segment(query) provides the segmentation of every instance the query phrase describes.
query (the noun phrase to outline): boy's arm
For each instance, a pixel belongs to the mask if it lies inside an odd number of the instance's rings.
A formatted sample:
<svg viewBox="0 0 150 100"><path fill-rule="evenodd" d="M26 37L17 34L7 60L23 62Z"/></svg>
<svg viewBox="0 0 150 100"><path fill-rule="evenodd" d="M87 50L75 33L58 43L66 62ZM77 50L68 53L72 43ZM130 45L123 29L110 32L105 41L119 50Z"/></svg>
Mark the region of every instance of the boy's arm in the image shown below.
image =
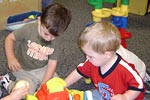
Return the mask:
<svg viewBox="0 0 150 100"><path fill-rule="evenodd" d="M5 42L5 51L8 62L9 69L13 71L16 71L20 69L21 67L15 56L14 49L14 41L16 41L15 38L14 34L12 33L14 32L11 33L6 37Z"/></svg>
<svg viewBox="0 0 150 100"><path fill-rule="evenodd" d="M110 99L112 100L135 100L138 96L140 93L140 91L129 90L127 91L123 94L119 94L115 95Z"/></svg>
<svg viewBox="0 0 150 100"><path fill-rule="evenodd" d="M43 78L42 83L44 83L44 84L51 78L52 78L56 70L57 62L57 60L49 60L48 62L47 69Z"/></svg>
<svg viewBox="0 0 150 100"><path fill-rule="evenodd" d="M66 87L70 87L69 86L76 82L83 77L84 76L82 76L78 73L76 69L75 70L71 72L65 80L66 84Z"/></svg>
<svg viewBox="0 0 150 100"><path fill-rule="evenodd" d="M125 92L124 95L125 95L127 99L125 100L132 100L136 99L141 92L139 91L129 90Z"/></svg>

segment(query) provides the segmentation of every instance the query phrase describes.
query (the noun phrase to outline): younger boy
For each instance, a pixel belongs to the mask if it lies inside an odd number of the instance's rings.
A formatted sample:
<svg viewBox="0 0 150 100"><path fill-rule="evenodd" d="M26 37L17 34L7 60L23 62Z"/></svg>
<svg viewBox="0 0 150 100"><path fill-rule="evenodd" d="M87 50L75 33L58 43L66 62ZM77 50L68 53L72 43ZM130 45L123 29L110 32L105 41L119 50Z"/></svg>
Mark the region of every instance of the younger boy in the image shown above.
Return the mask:
<svg viewBox="0 0 150 100"><path fill-rule="evenodd" d="M62 5L57 3L55 3L48 6L44 9L40 18L38 18L37 22L26 25L22 28L9 34L6 38L5 41L5 50L9 68L13 73L16 78L16 81L20 80L24 80L28 81L30 85L29 94L33 94L40 85L40 84L45 83L51 78L52 78L55 72L59 56L60 49L59 47L60 41L60 37L66 29L68 26L71 20L71 14L69 10ZM18 46L16 49L17 53L14 53L14 43L18 41ZM14 85L13 81L7 88L10 91Z"/></svg>
<svg viewBox="0 0 150 100"><path fill-rule="evenodd" d="M84 30L80 37L80 44L81 48L85 54L87 59L84 63L80 64L79 65L65 80L67 85L67 87L74 83L83 77L87 77L91 78L96 90L93 91L93 100L143 100L144 96L143 91L144 91L144 87L142 79L135 69L133 64L130 64L121 57L116 51L119 48L120 44L120 35L118 30L115 26L110 23L106 22L98 22L100 23L95 23Z"/></svg>

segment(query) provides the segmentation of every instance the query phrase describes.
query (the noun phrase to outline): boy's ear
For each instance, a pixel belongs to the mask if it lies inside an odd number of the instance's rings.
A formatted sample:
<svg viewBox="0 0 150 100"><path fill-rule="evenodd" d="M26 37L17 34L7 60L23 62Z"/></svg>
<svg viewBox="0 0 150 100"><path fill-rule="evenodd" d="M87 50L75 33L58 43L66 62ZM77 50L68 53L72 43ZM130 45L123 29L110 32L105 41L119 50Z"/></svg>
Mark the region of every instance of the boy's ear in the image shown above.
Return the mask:
<svg viewBox="0 0 150 100"><path fill-rule="evenodd" d="M41 17L37 17L37 18L39 21Z"/></svg>
<svg viewBox="0 0 150 100"><path fill-rule="evenodd" d="M111 57L113 55L113 51L107 51L104 53L106 56L107 57Z"/></svg>

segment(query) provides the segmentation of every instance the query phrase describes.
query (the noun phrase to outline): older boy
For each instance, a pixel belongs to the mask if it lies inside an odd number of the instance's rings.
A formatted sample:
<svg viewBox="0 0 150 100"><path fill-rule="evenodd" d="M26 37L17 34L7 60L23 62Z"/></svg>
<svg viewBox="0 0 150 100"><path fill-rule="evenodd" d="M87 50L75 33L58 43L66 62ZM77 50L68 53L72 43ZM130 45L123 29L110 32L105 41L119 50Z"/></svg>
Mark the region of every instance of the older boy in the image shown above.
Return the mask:
<svg viewBox="0 0 150 100"><path fill-rule="evenodd" d="M30 86L29 94L33 94L40 85L41 83L45 83L51 78L52 78L55 72L59 56L60 49L59 48L60 37L66 29L68 26L71 20L71 14L69 10L62 5L57 3L55 3L48 6L44 9L40 18L38 18L38 21L34 23L26 25L22 28L9 34L6 38L5 41L5 50L9 68L13 73L16 78L16 81L21 80L25 80L29 82ZM17 53L14 53L14 45L15 41L19 43L19 45L16 49ZM10 91L14 85L13 81L8 87L9 92Z"/></svg>

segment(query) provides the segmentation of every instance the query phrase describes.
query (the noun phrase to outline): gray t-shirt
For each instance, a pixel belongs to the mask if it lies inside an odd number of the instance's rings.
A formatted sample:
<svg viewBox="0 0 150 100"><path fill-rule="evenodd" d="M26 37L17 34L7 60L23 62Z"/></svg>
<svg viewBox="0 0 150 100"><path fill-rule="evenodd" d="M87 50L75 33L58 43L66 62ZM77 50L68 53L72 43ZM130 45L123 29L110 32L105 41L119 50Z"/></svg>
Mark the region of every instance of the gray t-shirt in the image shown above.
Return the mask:
<svg viewBox="0 0 150 100"><path fill-rule="evenodd" d="M36 22L31 24L26 25L22 28L16 31L14 31L15 39L16 37L16 42L18 42L18 45L16 49L16 56L23 69L28 70L36 69L44 67L47 64L48 60L48 59L57 60L58 60L59 56L59 52L60 52L59 46L60 38L57 38L47 43L41 40L41 37L39 36L38 27L38 23Z"/></svg>

